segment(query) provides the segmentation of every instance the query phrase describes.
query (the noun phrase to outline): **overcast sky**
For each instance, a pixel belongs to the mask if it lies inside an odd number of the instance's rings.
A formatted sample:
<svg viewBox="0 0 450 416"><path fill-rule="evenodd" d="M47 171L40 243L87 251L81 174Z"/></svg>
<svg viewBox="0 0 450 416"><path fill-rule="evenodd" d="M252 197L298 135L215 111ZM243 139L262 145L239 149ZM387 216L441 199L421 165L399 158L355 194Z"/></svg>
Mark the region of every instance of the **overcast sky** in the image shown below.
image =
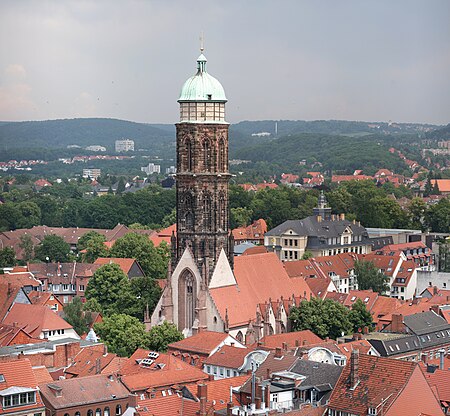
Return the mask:
<svg viewBox="0 0 450 416"><path fill-rule="evenodd" d="M183 82L194 73L199 52L199 34L204 31L208 72L220 80L227 94L227 121L274 119L338 119L376 121L421 122L444 124L450 123L450 1L446 0L329 0L271 0L234 0L87 1L1 0L0 5L0 120L35 120L82 117L107 117L154 123L174 123L179 117L177 98Z"/></svg>

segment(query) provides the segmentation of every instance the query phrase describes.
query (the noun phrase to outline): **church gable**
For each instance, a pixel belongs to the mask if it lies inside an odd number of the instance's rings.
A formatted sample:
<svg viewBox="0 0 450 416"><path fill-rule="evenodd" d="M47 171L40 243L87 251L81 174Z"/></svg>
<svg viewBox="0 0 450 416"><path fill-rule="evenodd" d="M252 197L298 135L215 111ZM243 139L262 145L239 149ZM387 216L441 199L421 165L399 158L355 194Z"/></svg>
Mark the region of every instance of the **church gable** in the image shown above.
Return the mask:
<svg viewBox="0 0 450 416"><path fill-rule="evenodd" d="M209 288L216 288L233 285L236 285L237 283L230 265L227 257L223 249L221 251L209 284Z"/></svg>

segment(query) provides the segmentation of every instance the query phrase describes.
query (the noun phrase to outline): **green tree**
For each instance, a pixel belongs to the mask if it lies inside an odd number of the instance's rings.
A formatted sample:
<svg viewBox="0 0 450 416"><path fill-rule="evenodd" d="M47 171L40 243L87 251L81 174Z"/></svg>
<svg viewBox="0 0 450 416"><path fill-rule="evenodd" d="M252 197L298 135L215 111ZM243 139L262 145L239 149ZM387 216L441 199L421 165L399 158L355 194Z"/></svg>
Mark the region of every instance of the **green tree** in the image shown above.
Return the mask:
<svg viewBox="0 0 450 416"><path fill-rule="evenodd" d="M0 268L7 267L11 267L15 265L16 264L16 260L15 253L14 249L10 247L5 247L2 249L0 249Z"/></svg>
<svg viewBox="0 0 450 416"><path fill-rule="evenodd" d="M35 257L40 260L44 261L57 262L67 262L69 258L70 249L70 245L65 242L63 238L53 234L45 236L41 243L35 247Z"/></svg>
<svg viewBox="0 0 450 416"><path fill-rule="evenodd" d="M104 242L97 238L93 238L89 240L86 246L86 250L82 257L83 261L89 263L94 263L97 258L102 257L109 257L109 249L105 246Z"/></svg>
<svg viewBox="0 0 450 416"><path fill-rule="evenodd" d="M83 310L87 312L93 312L104 313L100 304L97 300L96 298L90 298L84 303Z"/></svg>
<svg viewBox="0 0 450 416"><path fill-rule="evenodd" d="M303 253L302 260L307 260L313 257L313 253L311 251L307 250Z"/></svg>
<svg viewBox="0 0 450 416"><path fill-rule="evenodd" d="M20 238L20 242L19 246L23 251L22 259L27 262L33 257L34 246L32 240L31 236L28 234L22 234Z"/></svg>
<svg viewBox="0 0 450 416"><path fill-rule="evenodd" d="M438 271L443 272L450 272L450 239L446 239L448 240L442 240L438 242L439 251L438 264Z"/></svg>
<svg viewBox="0 0 450 416"><path fill-rule="evenodd" d="M74 329L80 336L88 332L89 328L89 319L84 312L83 307L83 303L79 297L74 297L72 302L67 304L64 308L64 318Z"/></svg>
<svg viewBox="0 0 450 416"><path fill-rule="evenodd" d="M125 183L123 177L121 177L118 182L116 194L122 194L125 190Z"/></svg>
<svg viewBox="0 0 450 416"><path fill-rule="evenodd" d="M184 338L182 334L173 323L165 321L160 325L153 326L148 334L148 344L150 349L156 351L162 352L166 352L168 345L174 342L182 340Z"/></svg>
<svg viewBox="0 0 450 416"><path fill-rule="evenodd" d="M353 332L358 332L366 327L372 330L373 324L373 319L371 313L367 309L365 305L361 299L357 299L355 303L353 304L351 309L349 313L349 319L353 327Z"/></svg>
<svg viewBox="0 0 450 416"><path fill-rule="evenodd" d="M411 201L407 207L407 213L412 227L416 229L425 230L424 220L427 209L426 205L422 198L415 197Z"/></svg>
<svg viewBox="0 0 450 416"><path fill-rule="evenodd" d="M137 277L130 280L130 287L132 295L135 300L128 310L128 314L142 320L144 312L148 305L149 312L151 315L161 295L161 290L155 279L147 277Z"/></svg>
<svg viewBox="0 0 450 416"><path fill-rule="evenodd" d="M90 280L86 289L86 299L89 300L93 298L97 300L106 316L115 313L126 313L136 300L133 296L131 291L130 282L128 278L118 265L113 264L106 264L97 269Z"/></svg>
<svg viewBox="0 0 450 416"><path fill-rule="evenodd" d="M426 213L425 218L425 223L433 232L450 233L450 201L449 197L444 199L441 199L438 203L430 207Z"/></svg>
<svg viewBox="0 0 450 416"><path fill-rule="evenodd" d="M389 291L389 278L380 271L375 265L372 261L356 260L354 267L354 272L356 276L357 281L359 290L368 290L372 289L374 292L378 292L380 294L384 294Z"/></svg>
<svg viewBox="0 0 450 416"><path fill-rule="evenodd" d="M23 201L17 205L19 212L19 217L17 221L17 228L32 228L32 227L40 224L41 220L41 211L39 207L35 202L27 201Z"/></svg>
<svg viewBox="0 0 450 416"><path fill-rule="evenodd" d="M129 233L116 240L110 251L111 257L130 258L134 258L138 261L146 275L152 278L165 278L167 273L167 269L169 258L169 247L164 241L156 248L146 234Z"/></svg>
<svg viewBox="0 0 450 416"><path fill-rule="evenodd" d="M251 209L244 207L240 207L236 208L231 208L230 213L230 218L231 228L233 229L239 227L243 227L249 225L253 213Z"/></svg>
<svg viewBox="0 0 450 416"><path fill-rule="evenodd" d="M297 331L309 329L321 338L328 337L335 339L341 335L351 333L352 329L352 324L349 319L349 310L341 304L330 299L311 298L310 301L303 300L298 307L293 307L289 317L292 323L293 330Z"/></svg>
<svg viewBox="0 0 450 416"><path fill-rule="evenodd" d="M100 337L101 341L106 343L110 352L115 353L123 357L129 357L138 348L147 348L148 344L148 335L145 331L145 326L137 318L124 314L116 314L104 317L102 322L94 325L94 329L97 335Z"/></svg>
<svg viewBox="0 0 450 416"><path fill-rule="evenodd" d="M77 243L77 247L78 251L80 251L86 249L87 247L88 242L94 239L99 241L104 242L106 241L106 237L102 234L99 233L95 231L88 231L88 232L82 235L79 239Z"/></svg>

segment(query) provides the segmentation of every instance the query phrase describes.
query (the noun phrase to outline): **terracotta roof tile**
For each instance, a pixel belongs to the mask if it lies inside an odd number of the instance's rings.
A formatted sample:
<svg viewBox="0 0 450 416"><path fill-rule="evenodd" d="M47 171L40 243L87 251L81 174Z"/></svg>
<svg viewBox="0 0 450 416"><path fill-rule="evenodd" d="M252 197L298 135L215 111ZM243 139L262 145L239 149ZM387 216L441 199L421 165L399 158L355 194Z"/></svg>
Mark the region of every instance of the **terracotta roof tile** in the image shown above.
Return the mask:
<svg viewBox="0 0 450 416"><path fill-rule="evenodd" d="M244 359L251 350L247 348L238 348L226 345L224 345L217 351L209 357L205 359L204 364L209 365L213 365L225 367L230 368L239 368L244 363Z"/></svg>
<svg viewBox="0 0 450 416"><path fill-rule="evenodd" d="M11 325L15 323L22 328L33 337L36 338L40 335L43 329L49 330L66 329L73 329L72 326L54 312L45 306L24 304L15 303L3 322Z"/></svg>
<svg viewBox="0 0 450 416"><path fill-rule="evenodd" d="M244 256L258 254L267 253L267 250L265 246L261 245L258 246L250 247L245 250L242 254Z"/></svg>
<svg viewBox="0 0 450 416"><path fill-rule="evenodd" d="M430 386L436 387L437 392L439 400L449 402L450 404L450 371L446 370L435 369L433 373L429 372L421 366L421 368L427 381Z"/></svg>
<svg viewBox="0 0 450 416"><path fill-rule="evenodd" d="M137 361L147 357L150 351L139 349L126 361L121 370L122 374L122 381L127 388L132 392L167 387L175 384L190 383L208 379L208 375L199 369L186 363L172 355L160 353L158 358L154 360L151 366L144 366L137 363Z"/></svg>
<svg viewBox="0 0 450 416"><path fill-rule="evenodd" d="M264 235L267 231L267 225L265 219L258 219L250 225L246 227L240 227L232 230L233 238L234 236L235 241L248 240L263 240Z"/></svg>
<svg viewBox="0 0 450 416"><path fill-rule="evenodd" d="M105 350L103 345L96 346L82 348L78 354L74 357L70 366L65 369L65 373L70 377L83 377L102 373L102 371L116 356L116 354L108 353L104 354Z"/></svg>
<svg viewBox="0 0 450 416"><path fill-rule="evenodd" d="M325 341L309 330L300 331L270 335L263 337L260 341L263 346L270 349L282 348L284 342L288 348L294 348L297 346L302 346L314 344L319 344Z"/></svg>
<svg viewBox="0 0 450 416"><path fill-rule="evenodd" d="M218 309L223 320L226 314L226 310L228 310L229 323L230 327L248 324L249 320L255 318L257 304L266 302L269 298L276 299L293 297L293 295L302 297L305 295L308 300L311 296L311 291L303 278L291 279L286 272L282 264L275 253L266 253L247 256L240 256L235 258L234 263L234 273L237 284L224 287L210 289L210 293Z"/></svg>
<svg viewBox="0 0 450 416"><path fill-rule="evenodd" d="M120 381L115 378L112 380L106 375L94 375L92 376L61 380L39 385L42 394L54 409L59 409L69 407L74 407L89 404L95 404L104 401L109 401L113 395L118 399L129 397L129 391L124 387ZM61 396L56 397L52 388L62 388Z"/></svg>
<svg viewBox="0 0 450 416"><path fill-rule="evenodd" d="M141 400L138 403L139 406L136 410L138 416L163 416L183 414L185 416L195 416L199 410L199 402L178 396L176 393L172 395L168 395L164 397L159 397L151 399Z"/></svg>
<svg viewBox="0 0 450 416"><path fill-rule="evenodd" d="M45 366L38 366L32 368L34 374L36 379L37 384L52 382L54 380Z"/></svg>
<svg viewBox="0 0 450 416"><path fill-rule="evenodd" d="M228 337L227 333L218 332L210 331L202 331L194 335L179 341L169 344L169 349L176 349L206 354L209 354L223 342Z"/></svg>
<svg viewBox="0 0 450 416"><path fill-rule="evenodd" d="M115 264L119 265L119 266L125 274L128 274L129 272L136 260L131 258L102 258L100 257L95 260L94 264L99 265L111 264Z"/></svg>

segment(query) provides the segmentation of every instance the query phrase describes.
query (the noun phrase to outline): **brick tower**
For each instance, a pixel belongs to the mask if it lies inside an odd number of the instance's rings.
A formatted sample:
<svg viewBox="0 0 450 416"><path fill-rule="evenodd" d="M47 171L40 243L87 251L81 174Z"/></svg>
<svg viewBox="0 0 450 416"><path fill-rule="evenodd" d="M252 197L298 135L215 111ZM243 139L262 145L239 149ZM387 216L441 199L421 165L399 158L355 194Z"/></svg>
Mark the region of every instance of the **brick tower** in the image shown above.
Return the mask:
<svg viewBox="0 0 450 416"><path fill-rule="evenodd" d="M229 216L228 199L230 174L228 168L228 131L229 125L225 120L225 105L227 101L224 90L220 82L206 72L206 59L202 51L197 61L197 73L187 80L183 86L178 101L180 105L180 122L176 124L177 166L176 182L177 198L177 235L172 240L172 267L175 268L186 248L190 249L193 257L202 275L203 283L207 286L222 248L227 255L231 266L233 259L233 242L229 232Z"/></svg>

